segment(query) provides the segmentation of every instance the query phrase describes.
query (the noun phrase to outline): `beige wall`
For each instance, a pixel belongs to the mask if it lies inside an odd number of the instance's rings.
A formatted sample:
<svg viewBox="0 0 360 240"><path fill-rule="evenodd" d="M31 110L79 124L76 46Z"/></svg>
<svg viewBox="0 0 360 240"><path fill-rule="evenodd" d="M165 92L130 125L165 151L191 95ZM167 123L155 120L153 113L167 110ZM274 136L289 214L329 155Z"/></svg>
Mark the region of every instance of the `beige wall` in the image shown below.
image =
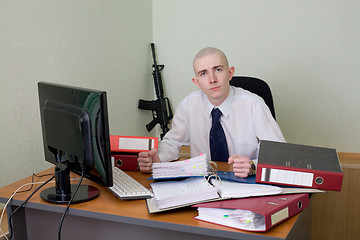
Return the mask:
<svg viewBox="0 0 360 240"><path fill-rule="evenodd" d="M223 50L228 56L230 63L235 66L235 75L246 75L264 78L270 85L274 95L277 120L288 142L333 147L339 151L352 152L360 152L360 129L359 125L360 113L360 67L360 27L360 2L356 0L339 1L335 0L307 0L303 1L287 0L268 1L264 0L196 0L154 0L153 15L154 41L158 43L158 53L162 63L166 64L163 77L166 82L166 91L175 107L188 92L196 89L191 80L193 74L191 65L193 57L198 50L206 46L214 46Z"/></svg>
<svg viewBox="0 0 360 240"><path fill-rule="evenodd" d="M0 1L0 66L1 98L0 122L0 187L51 166L44 161L40 126L37 87L37 81L48 81L98 89L107 91L111 134L146 135L145 125L151 118L151 113L137 109L138 98L153 99L153 86L151 74L151 55L149 43L152 39L152 2L147 0L141 0L75 1L71 0L59 1L54 0L32 1L12 0L14 1Z"/></svg>

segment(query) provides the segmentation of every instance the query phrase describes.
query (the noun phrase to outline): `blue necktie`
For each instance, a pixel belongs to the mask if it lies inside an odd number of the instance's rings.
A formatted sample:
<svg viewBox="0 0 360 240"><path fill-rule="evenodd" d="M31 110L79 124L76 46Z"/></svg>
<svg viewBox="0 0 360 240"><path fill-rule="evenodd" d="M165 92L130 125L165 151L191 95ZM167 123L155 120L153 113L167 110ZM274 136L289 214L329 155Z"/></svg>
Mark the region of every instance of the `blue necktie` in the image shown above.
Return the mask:
<svg viewBox="0 0 360 240"><path fill-rule="evenodd" d="M224 131L219 120L222 114L222 113L218 108L214 108L212 111L212 126L210 132L210 138L209 136L210 146L211 160L214 161L218 161L227 162L229 157L229 154L225 135Z"/></svg>

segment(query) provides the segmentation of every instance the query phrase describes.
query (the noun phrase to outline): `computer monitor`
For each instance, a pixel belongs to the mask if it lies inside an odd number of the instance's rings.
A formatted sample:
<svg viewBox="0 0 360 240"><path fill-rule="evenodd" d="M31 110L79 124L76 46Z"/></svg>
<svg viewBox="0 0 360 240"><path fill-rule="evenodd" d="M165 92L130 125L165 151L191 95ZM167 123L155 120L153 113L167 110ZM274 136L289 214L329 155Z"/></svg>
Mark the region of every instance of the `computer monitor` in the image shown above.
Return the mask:
<svg viewBox="0 0 360 240"><path fill-rule="evenodd" d="M70 180L70 171L74 172L104 186L110 187L113 184L112 173L107 104L106 92L45 82L38 82L38 88L39 100L44 152L45 160L55 165L55 186L42 191L40 195L44 200L52 203L65 204L69 202L74 191L77 185L71 185ZM77 203L87 201L97 197L99 193L98 189L92 186L85 185L81 185L71 203Z"/></svg>

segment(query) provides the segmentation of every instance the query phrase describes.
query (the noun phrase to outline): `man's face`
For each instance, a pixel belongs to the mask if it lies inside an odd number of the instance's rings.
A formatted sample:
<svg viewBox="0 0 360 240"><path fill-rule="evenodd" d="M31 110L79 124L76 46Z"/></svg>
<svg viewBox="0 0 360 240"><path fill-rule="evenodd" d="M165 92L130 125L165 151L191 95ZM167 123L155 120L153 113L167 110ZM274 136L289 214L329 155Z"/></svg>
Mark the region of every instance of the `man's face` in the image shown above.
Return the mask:
<svg viewBox="0 0 360 240"><path fill-rule="evenodd" d="M230 90L230 86L229 82L234 74L234 67L228 67L226 61L222 55L217 53L215 53L208 55L204 56L195 60L194 63L195 78L192 79L194 83L202 90L209 100L214 106L219 106L226 99L228 95Z"/></svg>

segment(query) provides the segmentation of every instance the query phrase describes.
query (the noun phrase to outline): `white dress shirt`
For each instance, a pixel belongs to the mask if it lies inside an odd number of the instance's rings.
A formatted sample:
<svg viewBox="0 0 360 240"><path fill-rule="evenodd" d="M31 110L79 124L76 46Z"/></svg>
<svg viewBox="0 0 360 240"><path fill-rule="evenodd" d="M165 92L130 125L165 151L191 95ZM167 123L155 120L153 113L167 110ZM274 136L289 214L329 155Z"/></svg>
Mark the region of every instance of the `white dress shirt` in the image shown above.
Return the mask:
<svg viewBox="0 0 360 240"><path fill-rule="evenodd" d="M268 140L286 142L278 125L272 116L270 110L261 97L241 88L231 87L229 95L219 108L223 114L220 119L227 141L230 156L235 154L253 159L257 159L259 140ZM199 156L202 152L206 154L208 159L211 160L209 144L209 133L212 125L211 112L214 107L208 100L205 94L199 90L190 94L182 100L177 109L172 122L172 127L159 144L158 152L161 162L174 160L179 158L179 152L182 145L190 146L191 152L191 157Z"/></svg>

